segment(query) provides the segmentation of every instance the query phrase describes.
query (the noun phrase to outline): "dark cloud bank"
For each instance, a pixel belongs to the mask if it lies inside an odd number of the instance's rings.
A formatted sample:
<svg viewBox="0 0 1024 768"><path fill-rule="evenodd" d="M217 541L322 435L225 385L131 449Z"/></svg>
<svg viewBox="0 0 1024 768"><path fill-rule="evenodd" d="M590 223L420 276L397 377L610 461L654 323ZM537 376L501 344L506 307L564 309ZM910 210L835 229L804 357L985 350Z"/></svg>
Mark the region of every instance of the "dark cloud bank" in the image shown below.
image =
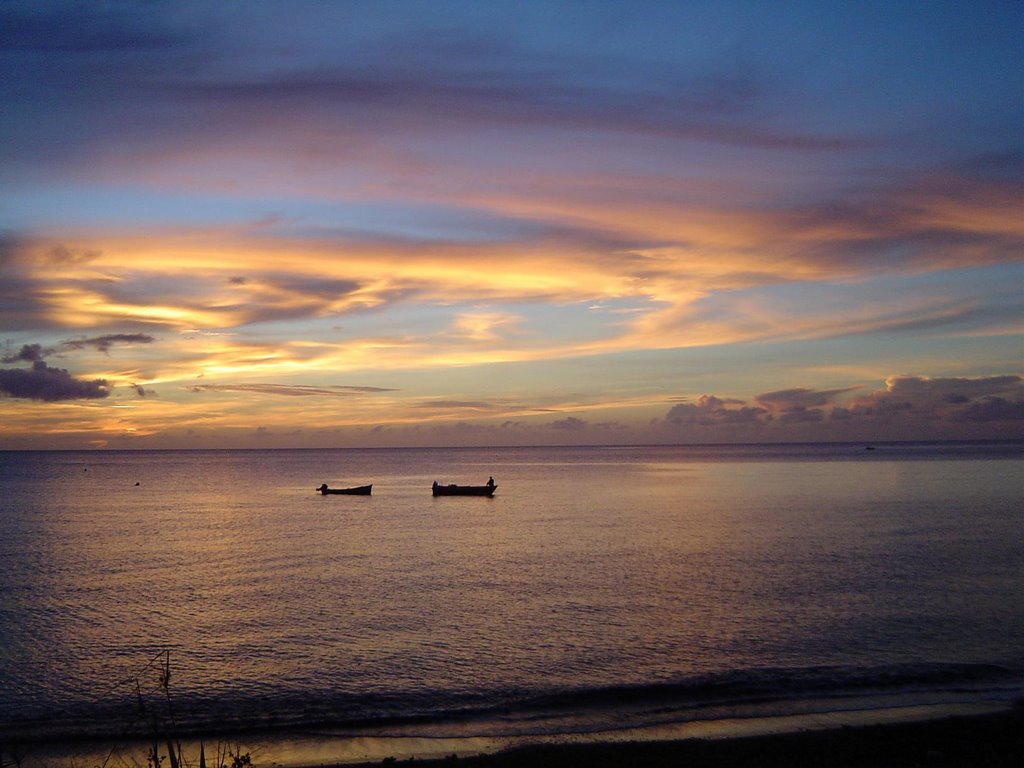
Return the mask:
<svg viewBox="0 0 1024 768"><path fill-rule="evenodd" d="M65 369L50 367L42 360L35 360L31 369L0 369L0 394L11 397L51 402L81 399L95 399L108 397L109 387L105 379L97 379L90 381L76 379Z"/></svg>
<svg viewBox="0 0 1024 768"><path fill-rule="evenodd" d="M888 378L885 387L871 392L855 386L824 390L798 387L762 393L748 400L708 395L678 401L663 415L640 428L619 422L594 422L581 413L542 423L512 419L499 424L463 421L399 426L378 425L368 433L381 445L409 442L426 445L501 445L558 443L611 444L624 440L663 443L742 443L1024 439L1024 380L1017 374L976 378L934 378L906 376ZM469 410L478 410L479 403L462 403Z"/></svg>
<svg viewBox="0 0 1024 768"><path fill-rule="evenodd" d="M45 362L45 358L65 352L91 348L106 353L116 344L152 343L155 339L147 334L136 333L132 334L111 334L65 341L55 347L45 347L37 343L23 345L18 351L0 358L1 363L8 364L31 362L31 368L0 369L0 396L54 402L82 399L100 399L109 396L110 384L104 379L85 380L76 378L65 369L50 366ZM144 394L139 387L139 395Z"/></svg>
<svg viewBox="0 0 1024 768"><path fill-rule="evenodd" d="M664 425L681 428L764 427L773 424L823 423L876 425L911 424L944 424L998 422L1024 422L1024 385L1020 376L1008 375L974 379L954 378L894 377L887 382L887 387L839 405L834 402L836 398L855 389L816 390L797 388L765 393L754 397L754 403L705 395L692 402L675 404L664 417Z"/></svg>

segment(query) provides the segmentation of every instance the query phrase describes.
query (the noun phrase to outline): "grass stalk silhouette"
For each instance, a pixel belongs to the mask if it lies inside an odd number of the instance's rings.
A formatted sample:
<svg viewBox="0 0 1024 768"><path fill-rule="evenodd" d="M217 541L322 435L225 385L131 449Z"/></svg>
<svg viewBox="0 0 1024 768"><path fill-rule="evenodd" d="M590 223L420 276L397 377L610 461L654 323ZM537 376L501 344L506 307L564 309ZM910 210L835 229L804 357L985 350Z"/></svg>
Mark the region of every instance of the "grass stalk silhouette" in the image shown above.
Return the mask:
<svg viewBox="0 0 1024 768"><path fill-rule="evenodd" d="M196 768L184 755L178 731L173 698L171 692L171 674L170 650L164 650L152 659L134 680L139 713L148 725L151 744L147 756L147 768L162 768L166 758L168 768ZM218 744L213 764L209 765L206 758L205 743L201 739L198 768L252 768L251 752L242 753L239 747L233 751ZM156 667L157 683L161 699L165 702L163 717L154 705L147 706L146 698L143 694L142 675ZM167 753L162 753L162 744ZM107 768L106 763L99 768Z"/></svg>

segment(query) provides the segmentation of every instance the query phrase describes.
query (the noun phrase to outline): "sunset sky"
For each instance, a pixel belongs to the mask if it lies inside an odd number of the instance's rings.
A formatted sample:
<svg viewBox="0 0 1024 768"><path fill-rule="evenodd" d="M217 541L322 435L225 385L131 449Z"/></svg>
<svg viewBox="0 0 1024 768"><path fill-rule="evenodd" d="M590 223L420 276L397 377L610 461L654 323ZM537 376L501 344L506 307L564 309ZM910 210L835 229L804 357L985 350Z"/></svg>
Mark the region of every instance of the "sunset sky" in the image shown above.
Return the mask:
<svg viewBox="0 0 1024 768"><path fill-rule="evenodd" d="M579 2L6 2L0 8L0 448L313 447L1024 438L1024 2Z"/></svg>

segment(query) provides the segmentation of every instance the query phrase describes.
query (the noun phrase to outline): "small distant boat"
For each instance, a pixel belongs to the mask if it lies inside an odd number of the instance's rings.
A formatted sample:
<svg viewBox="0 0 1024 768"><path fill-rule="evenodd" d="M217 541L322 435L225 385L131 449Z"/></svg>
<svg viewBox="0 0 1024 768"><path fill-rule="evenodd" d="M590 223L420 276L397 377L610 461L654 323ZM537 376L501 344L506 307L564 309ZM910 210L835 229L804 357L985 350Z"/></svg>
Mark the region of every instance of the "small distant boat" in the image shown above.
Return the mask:
<svg viewBox="0 0 1024 768"><path fill-rule="evenodd" d="M433 497L444 496L479 496L492 497L497 487L492 477L487 484L481 485L461 485L453 484L443 485L435 481L432 486Z"/></svg>
<svg viewBox="0 0 1024 768"><path fill-rule="evenodd" d="M347 488L337 488L333 489L328 487L329 486L325 483L315 489L323 495L371 495L372 489L372 484Z"/></svg>

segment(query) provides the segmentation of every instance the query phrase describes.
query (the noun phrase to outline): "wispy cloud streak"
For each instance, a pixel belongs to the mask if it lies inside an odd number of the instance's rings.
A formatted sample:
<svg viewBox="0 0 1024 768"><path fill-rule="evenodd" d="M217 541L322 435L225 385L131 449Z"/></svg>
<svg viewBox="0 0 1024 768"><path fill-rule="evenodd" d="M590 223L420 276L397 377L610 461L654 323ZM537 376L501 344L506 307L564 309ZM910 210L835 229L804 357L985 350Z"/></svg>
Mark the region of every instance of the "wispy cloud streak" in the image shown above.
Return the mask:
<svg viewBox="0 0 1024 768"><path fill-rule="evenodd" d="M331 385L323 387L304 385L266 384L195 384L188 387L191 392L242 392L266 395L294 397L348 397L385 392L396 391L388 388L362 386Z"/></svg>

